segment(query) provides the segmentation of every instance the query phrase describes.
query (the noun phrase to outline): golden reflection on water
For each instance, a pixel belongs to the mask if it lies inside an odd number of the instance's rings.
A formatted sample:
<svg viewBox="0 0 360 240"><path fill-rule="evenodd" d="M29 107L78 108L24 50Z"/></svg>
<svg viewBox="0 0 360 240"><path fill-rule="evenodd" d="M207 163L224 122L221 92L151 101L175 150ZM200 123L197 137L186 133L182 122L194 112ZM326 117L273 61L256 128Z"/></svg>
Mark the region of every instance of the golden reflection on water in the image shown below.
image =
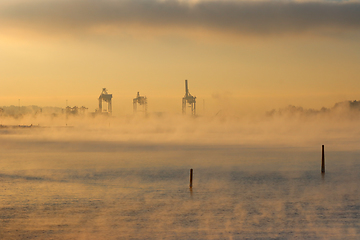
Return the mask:
<svg viewBox="0 0 360 240"><path fill-rule="evenodd" d="M271 238L290 239L297 238L322 239L337 238L355 239L360 236L360 198L357 153L337 153L336 158L328 160L326 174L321 176L316 152L301 150L288 151L283 149L271 150L230 148L220 147L211 149L195 148L167 148L157 151L137 147L127 151L101 152L81 152L62 148L57 151L38 152L27 149L16 151L4 150L1 154L2 160L0 164L0 239L203 239L267 239ZM195 176L192 188L189 189L189 167L194 167ZM191 156L192 161L186 160L183 156Z"/></svg>

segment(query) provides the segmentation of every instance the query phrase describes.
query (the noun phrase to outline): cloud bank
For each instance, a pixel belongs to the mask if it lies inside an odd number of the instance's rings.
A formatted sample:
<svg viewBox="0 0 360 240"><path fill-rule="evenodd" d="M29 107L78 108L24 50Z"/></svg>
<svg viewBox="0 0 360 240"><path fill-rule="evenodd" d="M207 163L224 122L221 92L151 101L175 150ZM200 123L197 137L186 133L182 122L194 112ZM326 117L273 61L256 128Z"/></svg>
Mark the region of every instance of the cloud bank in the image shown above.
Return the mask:
<svg viewBox="0 0 360 240"><path fill-rule="evenodd" d="M69 1L52 0L54 1L33 1L6 3L0 4L0 25L12 27L31 29L38 31L64 32L72 34L88 33L100 28L110 31L120 30L125 27L133 28L137 27L150 29L171 30L183 29L188 30L200 30L218 33L223 33L239 35L263 35L300 34L306 32L356 30L360 30L360 2L330 2L326 1L308 2L282 1L201 1L196 3L173 1L141 0L128 0L120 1L114 0L94 1L75 0Z"/></svg>

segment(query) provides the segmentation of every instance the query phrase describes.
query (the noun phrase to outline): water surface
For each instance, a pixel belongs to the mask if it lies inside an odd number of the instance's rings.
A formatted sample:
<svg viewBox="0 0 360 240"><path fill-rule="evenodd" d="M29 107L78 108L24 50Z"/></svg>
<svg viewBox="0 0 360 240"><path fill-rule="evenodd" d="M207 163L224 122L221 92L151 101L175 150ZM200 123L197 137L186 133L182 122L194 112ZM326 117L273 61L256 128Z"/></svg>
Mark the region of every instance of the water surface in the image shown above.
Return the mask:
<svg viewBox="0 0 360 240"><path fill-rule="evenodd" d="M359 151L326 151L326 175L320 175L321 148L255 147L236 145L211 145L141 144L121 142L86 141L68 142L64 141L3 140L0 156L0 239L306 239L358 239L360 235ZM194 188L189 190L189 168L194 168Z"/></svg>

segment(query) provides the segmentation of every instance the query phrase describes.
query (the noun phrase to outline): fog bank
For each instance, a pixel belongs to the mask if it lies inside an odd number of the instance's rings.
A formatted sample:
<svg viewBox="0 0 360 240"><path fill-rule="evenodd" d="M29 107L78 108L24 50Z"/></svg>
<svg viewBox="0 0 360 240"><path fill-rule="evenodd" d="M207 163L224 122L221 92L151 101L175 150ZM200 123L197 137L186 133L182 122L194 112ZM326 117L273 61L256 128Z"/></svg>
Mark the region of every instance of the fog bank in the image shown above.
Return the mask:
<svg viewBox="0 0 360 240"><path fill-rule="evenodd" d="M317 110L292 106L282 109L270 111L261 116L240 116L219 114L211 117L199 116L195 117L172 114L150 114L146 116L142 114L120 117L96 116L91 118L89 115L69 116L59 114L55 117L51 115L32 114L15 118L7 116L1 116L0 141L50 141L71 142L75 141L90 142L115 142L122 144L156 145L160 144L179 145L236 145L248 147L252 146L261 147L317 147L323 144L329 145L337 149L358 149L360 145L358 121L360 119L359 102L355 101L346 102L338 103L332 108L324 108Z"/></svg>

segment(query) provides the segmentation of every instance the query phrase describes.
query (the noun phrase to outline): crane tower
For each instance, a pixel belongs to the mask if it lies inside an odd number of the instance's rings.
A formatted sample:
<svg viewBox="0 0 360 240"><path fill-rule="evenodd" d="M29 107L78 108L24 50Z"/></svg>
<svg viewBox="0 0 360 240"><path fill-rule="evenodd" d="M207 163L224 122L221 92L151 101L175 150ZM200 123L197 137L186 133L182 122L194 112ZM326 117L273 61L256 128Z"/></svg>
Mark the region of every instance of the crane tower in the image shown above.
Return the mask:
<svg viewBox="0 0 360 240"><path fill-rule="evenodd" d="M188 87L188 83L186 79L185 81L185 95L182 99L182 113L185 114L186 114L186 108L187 106L191 108L191 115L195 116L196 114L196 97L192 96L189 92Z"/></svg>
<svg viewBox="0 0 360 240"><path fill-rule="evenodd" d="M102 92L99 97L99 112L101 113L105 112L109 114L110 116L112 113L112 94L108 94L107 89L105 88L103 88ZM106 102L107 104L107 109L103 110L103 102Z"/></svg>
<svg viewBox="0 0 360 240"><path fill-rule="evenodd" d="M137 111L137 106L138 104L143 107L143 111L146 115L147 113L147 97L145 96L140 96L139 92L137 92L137 97L133 99L133 112L136 113Z"/></svg>

